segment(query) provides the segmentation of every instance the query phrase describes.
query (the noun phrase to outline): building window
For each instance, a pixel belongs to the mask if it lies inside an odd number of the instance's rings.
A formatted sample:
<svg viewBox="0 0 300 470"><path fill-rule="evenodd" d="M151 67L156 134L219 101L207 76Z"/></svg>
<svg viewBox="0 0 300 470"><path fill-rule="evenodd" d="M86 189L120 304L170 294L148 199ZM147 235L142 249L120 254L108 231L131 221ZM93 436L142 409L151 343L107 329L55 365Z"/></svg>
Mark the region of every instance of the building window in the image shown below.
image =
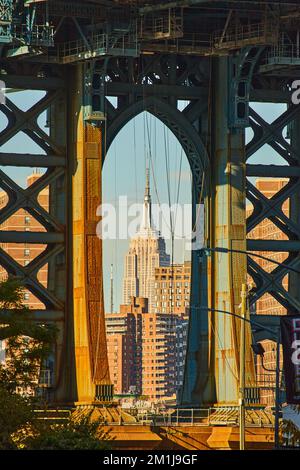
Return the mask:
<svg viewBox="0 0 300 470"><path fill-rule="evenodd" d="M28 257L29 255L30 257L30 250L28 249L24 249L24 256Z"/></svg>
<svg viewBox="0 0 300 470"><path fill-rule="evenodd" d="M29 225L30 223L30 216L25 216L25 221L24 219L25 225Z"/></svg>

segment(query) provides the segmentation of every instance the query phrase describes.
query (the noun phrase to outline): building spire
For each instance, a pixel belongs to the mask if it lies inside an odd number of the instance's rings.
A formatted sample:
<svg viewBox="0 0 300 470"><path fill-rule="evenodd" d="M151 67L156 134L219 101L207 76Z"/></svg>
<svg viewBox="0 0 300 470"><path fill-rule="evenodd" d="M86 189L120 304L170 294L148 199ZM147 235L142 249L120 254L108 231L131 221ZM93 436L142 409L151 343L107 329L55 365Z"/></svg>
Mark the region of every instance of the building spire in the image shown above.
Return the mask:
<svg viewBox="0 0 300 470"><path fill-rule="evenodd" d="M113 269L113 264L111 264L110 279L110 312L113 313L114 313L114 289L113 291L114 286Z"/></svg>
<svg viewBox="0 0 300 470"><path fill-rule="evenodd" d="M145 194L145 198L151 198L150 193L150 171L148 166L147 165L146 172L146 179Z"/></svg>
<svg viewBox="0 0 300 470"><path fill-rule="evenodd" d="M143 216L141 228L146 229L151 229L152 227L152 223L151 204L150 183L150 170L148 165L147 164L146 173L146 178L145 191L143 209Z"/></svg>

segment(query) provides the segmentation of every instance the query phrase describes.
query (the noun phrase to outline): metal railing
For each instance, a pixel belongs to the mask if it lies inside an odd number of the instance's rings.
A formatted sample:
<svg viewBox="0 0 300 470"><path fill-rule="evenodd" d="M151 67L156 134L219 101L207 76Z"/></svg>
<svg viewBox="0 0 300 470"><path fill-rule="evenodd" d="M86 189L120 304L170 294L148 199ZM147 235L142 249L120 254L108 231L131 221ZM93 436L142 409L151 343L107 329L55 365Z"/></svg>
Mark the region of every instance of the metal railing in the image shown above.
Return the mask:
<svg viewBox="0 0 300 470"><path fill-rule="evenodd" d="M58 59L66 62L74 60L86 59L97 56L113 54L115 48L117 51L118 55L126 54L130 49L133 54L138 54L138 47L137 38L129 35L117 36L119 35L111 35L104 33L94 35L87 39L87 43L80 39L58 44L57 49Z"/></svg>
<svg viewBox="0 0 300 470"><path fill-rule="evenodd" d="M137 422L131 423L121 423L127 425L133 424L138 425L163 426L228 426L239 427L239 406L227 406L229 407L193 408L185 408L187 409L178 408L172 411L159 413L155 412L147 411L142 412L135 409L126 409L126 412L135 417ZM273 415L263 407L256 407L246 406L246 427L274 427L273 419Z"/></svg>
<svg viewBox="0 0 300 470"><path fill-rule="evenodd" d="M234 45L238 46L241 42L242 43L253 40L257 41L261 43L275 43L278 39L278 24L270 22L263 22L265 23L249 24L234 28L231 28L226 31L219 31L214 33L212 37L212 42L213 47L218 49L231 47Z"/></svg>
<svg viewBox="0 0 300 470"><path fill-rule="evenodd" d="M279 38L278 25L271 22L264 22L266 23L251 24L234 28L231 28L226 31L215 31L212 35L203 33L185 33L183 37L169 40L167 44L163 44L157 45L153 44L147 45L152 50L156 50L155 47L164 50L164 46L168 50L176 52L184 50L190 53L204 53L210 55L218 54L223 51L225 52L231 49L242 47L248 43L252 43L264 45L269 45L276 44Z"/></svg>
<svg viewBox="0 0 300 470"><path fill-rule="evenodd" d="M153 38L168 37L177 37L183 35L183 22L182 17L171 16L170 18L166 17L155 18L153 28Z"/></svg>
<svg viewBox="0 0 300 470"><path fill-rule="evenodd" d="M54 47L54 27L49 25L50 26L42 25L34 25L30 31L26 25L12 25L11 30L11 35L13 39L19 40L23 43L27 45L32 45L50 47Z"/></svg>
<svg viewBox="0 0 300 470"><path fill-rule="evenodd" d="M265 60L265 64L295 64L300 65L300 49L299 45L293 44L279 44L274 46L267 52Z"/></svg>

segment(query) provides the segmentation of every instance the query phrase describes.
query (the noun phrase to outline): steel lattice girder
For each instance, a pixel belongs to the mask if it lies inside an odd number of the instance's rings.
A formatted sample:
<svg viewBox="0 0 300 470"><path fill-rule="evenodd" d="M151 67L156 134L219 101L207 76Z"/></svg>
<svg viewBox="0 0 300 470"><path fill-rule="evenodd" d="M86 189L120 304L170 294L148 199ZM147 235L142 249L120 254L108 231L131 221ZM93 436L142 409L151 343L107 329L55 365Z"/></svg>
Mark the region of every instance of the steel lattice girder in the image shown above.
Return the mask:
<svg viewBox="0 0 300 470"><path fill-rule="evenodd" d="M27 189L23 189L8 176L4 171L0 170L0 187L8 194L8 204L0 210L0 223L2 224L20 209L24 209L38 221L46 230L45 232L27 233L1 232L0 243L36 243L45 245L49 247L27 266L23 267L18 264L1 249L0 256L0 264L11 274L19 276L26 287L48 308L63 309L63 302L47 289L39 283L36 276L38 271L51 259L64 252L64 226L51 212L47 212L38 202L38 195L45 188L52 185L60 178L64 177L65 170L63 166L56 166L57 161L54 160L46 173L37 181ZM38 117L58 100L62 99L62 90L47 91L45 96L26 111L19 109L10 99L6 98L6 103L0 106L0 110L8 119L7 127L0 133L0 145L3 145L22 131L46 153L45 158L43 155L37 156L29 154L14 154L14 158L10 159L11 154L1 153L0 158L2 165L14 167L17 159L18 166L30 167L46 158L43 166L47 166L47 161L51 160L51 156L58 158L60 164L65 158L65 151L49 136L40 128L37 122ZM10 87L9 77L6 77L6 86Z"/></svg>
<svg viewBox="0 0 300 470"><path fill-rule="evenodd" d="M250 108L250 124L254 133L253 138L246 148L247 160L260 149L267 144L286 161L288 165L247 165L247 177L261 176L289 178L289 182L275 194L272 198L268 198L247 179L247 197L253 205L253 211L247 221L247 229L248 233L268 218L283 234L283 240L248 240L248 249L258 251L279 251L287 253L287 258L284 262L284 266L278 266L269 273L265 271L262 267L249 256L248 261L248 271L257 285L252 289L251 303L254 303L266 293L270 294L284 307L290 312L300 312L300 302L292 293L283 288L282 282L284 277L288 274L287 266L297 270L300 266L300 227L298 221L293 218L292 214L286 215L283 211L282 206L284 202L298 196L300 192L300 149L287 141L283 136L283 131L287 126L291 127L300 117L300 106L289 105L285 112L271 123L266 122L258 113Z"/></svg>

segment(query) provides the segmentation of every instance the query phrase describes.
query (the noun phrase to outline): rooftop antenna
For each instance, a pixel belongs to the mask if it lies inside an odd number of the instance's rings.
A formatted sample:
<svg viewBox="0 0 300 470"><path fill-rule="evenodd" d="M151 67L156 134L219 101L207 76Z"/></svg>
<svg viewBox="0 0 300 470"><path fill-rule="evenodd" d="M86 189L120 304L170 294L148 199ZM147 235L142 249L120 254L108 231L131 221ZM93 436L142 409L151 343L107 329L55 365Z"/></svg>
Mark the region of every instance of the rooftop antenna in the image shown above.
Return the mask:
<svg viewBox="0 0 300 470"><path fill-rule="evenodd" d="M111 289L110 295L111 293L110 300L110 312L113 313L114 313L114 296L113 287L114 282L113 275L113 264L111 264L110 277L110 291Z"/></svg>

